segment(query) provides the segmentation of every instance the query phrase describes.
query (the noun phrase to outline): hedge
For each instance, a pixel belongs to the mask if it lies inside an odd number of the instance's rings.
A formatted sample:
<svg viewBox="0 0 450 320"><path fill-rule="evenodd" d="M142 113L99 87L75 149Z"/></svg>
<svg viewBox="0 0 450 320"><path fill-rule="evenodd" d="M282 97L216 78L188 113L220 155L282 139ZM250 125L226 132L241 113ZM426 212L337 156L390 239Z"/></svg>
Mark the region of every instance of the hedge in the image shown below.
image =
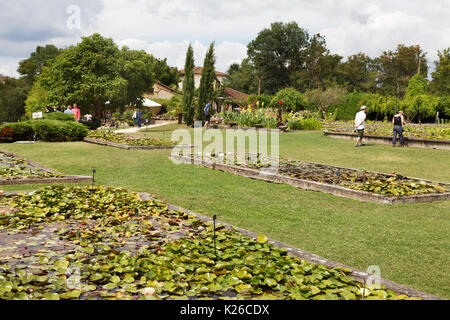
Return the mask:
<svg viewBox="0 0 450 320"><path fill-rule="evenodd" d="M82 124L70 121L49 120L43 119L45 120L32 120L23 122L3 124L0 128L0 142L5 143L19 141L28 141L39 140L49 142L61 142L80 141L89 134L89 130Z"/></svg>
<svg viewBox="0 0 450 320"><path fill-rule="evenodd" d="M54 112L50 113L44 114L44 119L50 120L69 121L75 121L75 118L73 114L68 114L60 112Z"/></svg>

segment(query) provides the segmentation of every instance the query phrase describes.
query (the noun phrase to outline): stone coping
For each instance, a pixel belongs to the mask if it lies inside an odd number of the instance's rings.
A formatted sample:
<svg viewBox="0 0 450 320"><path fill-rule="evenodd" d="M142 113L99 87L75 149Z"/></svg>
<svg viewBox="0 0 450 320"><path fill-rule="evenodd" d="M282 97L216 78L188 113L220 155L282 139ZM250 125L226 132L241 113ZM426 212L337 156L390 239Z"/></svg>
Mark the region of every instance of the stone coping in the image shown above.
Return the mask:
<svg viewBox="0 0 450 320"><path fill-rule="evenodd" d="M169 146L133 146L116 143L103 140L96 139L85 137L84 140L85 142L100 145L118 148L128 150L167 150L177 148L192 148L192 146L181 146L177 145Z"/></svg>
<svg viewBox="0 0 450 320"><path fill-rule="evenodd" d="M0 178L0 185L12 185L35 184L45 184L66 183L70 183L93 182L93 177L87 176L62 175L58 177L46 178L35 178L25 179L9 180L5 180ZM47 172L52 173L60 173L53 169L48 168L38 163L24 158L18 155L2 149L0 149L0 152L12 157L17 158L24 159L29 166L35 167Z"/></svg>
<svg viewBox="0 0 450 320"><path fill-rule="evenodd" d="M351 270L349 276L353 278L358 282L362 284L368 283L372 279L373 275L355 268L336 262L327 259L320 256L297 248L269 238L268 243L280 248L285 249L289 255L316 265L323 265L329 268L334 268L338 267ZM379 284L383 286L388 290L392 290L399 295L405 295L409 297L414 297L421 298L425 300L445 300L443 299L394 282L380 277ZM151 200L166 204L170 210L180 210L189 215L193 215L200 220L207 223L211 223L215 220L209 217L180 207L172 205L153 197L151 194L138 192L142 200ZM241 228L235 227L229 224L216 219L216 228L222 226L231 231L238 232L247 237L257 240L258 234ZM7 192L0 195L0 197L8 195L18 195L18 192Z"/></svg>
<svg viewBox="0 0 450 320"><path fill-rule="evenodd" d="M450 140L428 139L409 137L404 137L405 146L413 147L426 148L448 150L450 150ZM392 145L393 136L364 135L364 140L371 142L383 144L387 144ZM324 135L333 138L339 138L352 140L357 138L357 135L353 133L324 131Z"/></svg>
<svg viewBox="0 0 450 320"><path fill-rule="evenodd" d="M278 174L261 171L254 169L244 168L237 166L194 159L189 157L170 155L169 159L187 164L196 164L210 169L233 173L234 174L258 180L281 184L287 184L305 190L322 192L345 198L361 201L390 205L423 203L424 202L443 201L450 200L450 192L441 193L393 197L359 190L355 190L336 185L328 184L312 181L294 178ZM432 181L410 178L420 181L430 182ZM447 185L449 184L439 183L442 185Z"/></svg>
<svg viewBox="0 0 450 320"><path fill-rule="evenodd" d="M236 126L238 125L233 126L221 124L217 124L217 129L222 130L227 130L231 129L238 130L254 130L258 131L277 132L287 132L287 130L279 129L271 129L259 127L248 127ZM214 126L214 124L211 124L209 129L215 129L211 126Z"/></svg>

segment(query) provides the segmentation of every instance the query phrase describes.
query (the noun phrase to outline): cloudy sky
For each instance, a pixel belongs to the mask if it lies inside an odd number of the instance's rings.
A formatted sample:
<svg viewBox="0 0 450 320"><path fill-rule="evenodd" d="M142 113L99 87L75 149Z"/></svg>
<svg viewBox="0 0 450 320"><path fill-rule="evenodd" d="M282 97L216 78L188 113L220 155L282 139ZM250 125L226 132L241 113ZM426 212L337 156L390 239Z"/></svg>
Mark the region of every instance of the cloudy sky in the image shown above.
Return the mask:
<svg viewBox="0 0 450 320"><path fill-rule="evenodd" d="M231 63L240 61L246 57L246 46L263 29L278 21L287 22L296 21L300 27L307 29L310 34L320 33L325 36L330 50L345 57L362 51L373 57L379 56L383 51L394 50L398 44L420 45L427 54L431 63L437 59L437 51L450 47L450 0L313 0L223 0L23 0L0 0L0 74L17 76L18 61L26 58L40 45L53 44L62 48L78 43L82 37L97 32L114 39L119 46L126 45L132 49L143 49L159 58L167 58L170 65L182 68L187 47L191 42L194 48L196 65L202 65L207 46L214 40L216 44L217 66L218 71L226 71Z"/></svg>

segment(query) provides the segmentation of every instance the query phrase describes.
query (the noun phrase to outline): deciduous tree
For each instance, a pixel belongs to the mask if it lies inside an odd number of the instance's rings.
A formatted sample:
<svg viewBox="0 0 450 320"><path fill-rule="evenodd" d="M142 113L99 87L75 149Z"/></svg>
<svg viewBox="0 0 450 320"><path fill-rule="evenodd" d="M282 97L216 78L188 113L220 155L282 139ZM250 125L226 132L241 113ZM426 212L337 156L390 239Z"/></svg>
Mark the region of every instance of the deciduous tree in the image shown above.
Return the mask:
<svg viewBox="0 0 450 320"><path fill-rule="evenodd" d="M263 29L255 39L248 44L248 56L255 67L258 76L262 81L262 93L273 94L284 88L293 86L294 75L297 71L301 70L304 64L304 50L308 47L309 41L309 36L307 31L299 27L296 22L285 23L279 22L271 24L270 28Z"/></svg>
<svg viewBox="0 0 450 320"><path fill-rule="evenodd" d="M448 48L442 51L438 51L439 60L435 62L436 70L432 75L433 78L432 82L431 87L434 93L445 96L446 95L450 95L450 48Z"/></svg>
<svg viewBox="0 0 450 320"><path fill-rule="evenodd" d="M400 98L403 98L408 86L409 81L415 74L419 73L425 77L428 75L428 70L426 54L422 50L419 45L413 46L398 45L396 51L388 51L383 53L380 57L376 59L376 64L378 71L378 85L381 93L387 95L394 95Z"/></svg>

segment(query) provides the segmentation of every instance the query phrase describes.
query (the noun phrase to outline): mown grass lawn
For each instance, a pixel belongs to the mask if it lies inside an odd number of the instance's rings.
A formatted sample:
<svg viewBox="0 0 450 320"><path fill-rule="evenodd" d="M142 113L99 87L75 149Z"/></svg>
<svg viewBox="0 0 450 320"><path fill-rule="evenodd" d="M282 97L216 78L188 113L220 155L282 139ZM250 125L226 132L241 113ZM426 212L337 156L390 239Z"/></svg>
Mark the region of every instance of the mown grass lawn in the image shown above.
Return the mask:
<svg viewBox="0 0 450 320"><path fill-rule="evenodd" d="M149 192L163 201L211 216L217 213L219 220L259 233L338 262L364 270L373 264L381 267L382 277L444 298L450 298L450 279L448 267L450 263L450 201L412 205L390 206L355 201L315 192L308 192L288 186L267 183L195 166L173 164L168 158L170 151L130 151L80 143L42 143L34 145L0 145L4 149L21 155L67 174L89 175L94 167L97 171L96 176L97 183L109 186L121 186L137 191ZM361 148L354 148L351 141L326 138L319 132L284 133L280 137L280 156L310 161L389 173L395 171L407 176L450 182L450 151L409 148L402 149L381 145L371 145ZM39 186L16 186L1 188L6 191L35 189ZM150 131L145 134L170 138L170 132L163 133Z"/></svg>

